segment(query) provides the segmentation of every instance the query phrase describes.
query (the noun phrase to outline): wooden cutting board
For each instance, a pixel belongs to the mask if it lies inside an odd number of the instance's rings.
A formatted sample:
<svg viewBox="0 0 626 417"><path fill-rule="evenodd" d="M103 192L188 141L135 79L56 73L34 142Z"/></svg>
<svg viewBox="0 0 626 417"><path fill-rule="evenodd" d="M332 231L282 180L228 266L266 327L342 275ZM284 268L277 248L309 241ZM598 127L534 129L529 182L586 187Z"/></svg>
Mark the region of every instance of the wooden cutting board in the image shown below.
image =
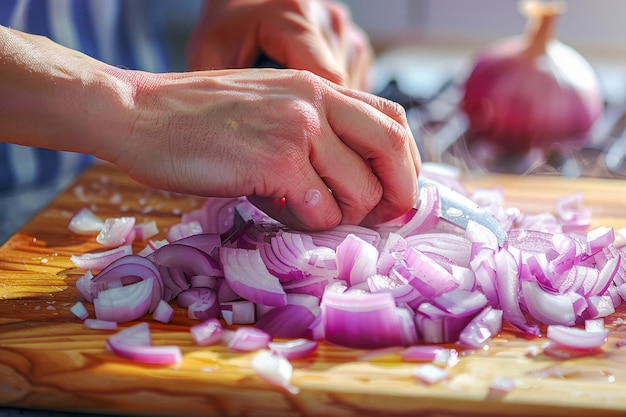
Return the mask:
<svg viewBox="0 0 626 417"><path fill-rule="evenodd" d="M150 323L155 344L180 344L185 358L179 366L145 366L121 359L106 351L103 344L110 332L85 329L68 309L81 298L73 283L84 272L75 268L68 258L72 255L101 249L93 237L79 237L67 231L69 217L82 206L89 206L101 216L137 215L138 220L156 220L164 236L168 226L178 221L180 213L200 206L202 199L149 190L138 185L114 167L104 164L92 167L0 248L0 406L132 415L207 416L211 415L298 416L374 416L542 415L593 416L622 415L626 413L626 348L617 348L614 342L626 336L625 309L606 320L613 333L600 354L580 358L556 359L540 353L545 338L526 340L509 329L493 341L488 351L464 351L459 364L449 369L450 379L431 386L417 381L413 372L418 363L401 363L397 354L365 359L360 356L366 352L322 344L313 358L294 361L293 383L301 390L295 395L270 385L254 374L249 364L253 354L236 354L223 347L196 347L187 331L191 322L180 309L170 325ZM507 204L529 213L551 210L557 197L581 190L593 212L594 226L626 227L626 181L586 179L572 180L556 177L523 177L500 175L466 180L468 188L500 186L505 192ZM497 376L514 378L517 388L503 396L489 391L489 386ZM540 352L535 358L527 354L535 346Z"/></svg>

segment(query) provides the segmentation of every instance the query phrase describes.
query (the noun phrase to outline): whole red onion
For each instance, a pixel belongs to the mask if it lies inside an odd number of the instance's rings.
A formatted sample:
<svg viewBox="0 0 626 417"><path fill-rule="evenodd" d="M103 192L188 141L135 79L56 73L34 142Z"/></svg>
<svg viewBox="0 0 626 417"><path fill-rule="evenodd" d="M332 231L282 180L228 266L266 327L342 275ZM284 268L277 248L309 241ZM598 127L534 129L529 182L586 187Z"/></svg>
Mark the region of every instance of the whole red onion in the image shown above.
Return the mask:
<svg viewBox="0 0 626 417"><path fill-rule="evenodd" d="M524 35L501 40L488 46L478 53L471 72L464 83L464 96L460 106L469 118L471 140L483 140L497 145L506 154L523 154L534 148L545 151L557 144L578 147L588 138L587 133L603 111L603 100L597 76L588 61L575 50L554 38L555 21L564 9L563 3L542 3L538 1L521 2L521 9L528 17L528 27Z"/></svg>

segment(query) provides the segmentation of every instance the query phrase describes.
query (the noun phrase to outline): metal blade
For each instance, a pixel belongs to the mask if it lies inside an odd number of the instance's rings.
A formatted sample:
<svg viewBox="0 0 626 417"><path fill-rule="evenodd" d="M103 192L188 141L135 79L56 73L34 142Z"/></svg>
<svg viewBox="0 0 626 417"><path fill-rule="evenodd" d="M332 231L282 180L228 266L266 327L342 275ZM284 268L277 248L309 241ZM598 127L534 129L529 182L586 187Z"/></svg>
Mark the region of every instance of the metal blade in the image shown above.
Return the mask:
<svg viewBox="0 0 626 417"><path fill-rule="evenodd" d="M418 181L420 187L429 186L435 186L438 188L441 206L441 218L442 218L464 229L466 229L470 219L477 222L488 228L496 237L500 246L502 246L507 237L507 233L493 216L493 215L466 196L442 184L432 180L420 178Z"/></svg>

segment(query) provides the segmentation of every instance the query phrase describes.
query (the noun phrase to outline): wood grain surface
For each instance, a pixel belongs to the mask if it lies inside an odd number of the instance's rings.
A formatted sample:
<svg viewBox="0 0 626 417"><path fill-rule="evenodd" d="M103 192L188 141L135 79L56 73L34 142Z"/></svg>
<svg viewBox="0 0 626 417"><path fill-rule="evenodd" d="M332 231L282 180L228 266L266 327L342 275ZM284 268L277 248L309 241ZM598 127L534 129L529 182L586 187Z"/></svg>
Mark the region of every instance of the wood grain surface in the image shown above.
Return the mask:
<svg viewBox="0 0 626 417"><path fill-rule="evenodd" d="M170 324L158 324L149 318L155 344L180 344L185 358L178 366L142 366L116 357L104 349L104 341L112 332L86 329L68 309L81 298L74 283L84 271L75 268L68 258L72 255L101 249L93 236L76 236L66 229L72 213L86 205L103 218L124 214L137 216L137 220L157 220L163 238L168 227L179 220L180 213L200 206L202 199L145 189L106 163L91 168L0 248L0 406L110 414L164 416L376 416L380 415L403 416L554 416L605 416L626 414L626 348L616 348L615 341L626 337L623 308L607 320L612 336L600 353L579 358L557 359L541 353L545 338L525 339L507 328L485 351L463 351L459 364L449 369L450 378L433 386L418 382L413 373L418 363L400 362L398 353L363 360L361 351L322 344L313 357L295 361L292 383L301 390L297 395L270 385L253 373L249 363L254 354L233 353L224 347L195 347L187 328L193 323L180 308ZM505 192L507 205L529 212L551 211L557 197L581 190L585 194L585 203L593 209L594 226L605 225L617 228L626 226L626 182L618 180L583 179L571 180L558 177L521 177L501 175L467 179L468 188L500 186ZM514 378L517 388L503 396L488 389L498 376ZM534 358L526 353L534 346L541 352Z"/></svg>

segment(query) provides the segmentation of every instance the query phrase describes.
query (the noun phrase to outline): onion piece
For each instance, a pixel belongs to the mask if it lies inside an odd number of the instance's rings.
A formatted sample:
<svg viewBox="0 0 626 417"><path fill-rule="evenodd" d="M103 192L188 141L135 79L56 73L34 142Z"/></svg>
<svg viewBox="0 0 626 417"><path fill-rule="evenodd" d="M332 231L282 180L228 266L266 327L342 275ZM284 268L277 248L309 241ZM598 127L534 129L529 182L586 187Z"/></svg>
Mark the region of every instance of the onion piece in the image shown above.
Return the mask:
<svg viewBox="0 0 626 417"><path fill-rule="evenodd" d="M414 373L418 380L426 384L431 385L445 380L449 378L449 374L446 370L431 364L426 364L417 367L414 369Z"/></svg>
<svg viewBox="0 0 626 417"><path fill-rule="evenodd" d="M321 305L325 337L327 342L349 347L372 349L403 345L403 333L397 312L394 297L389 293L338 293L331 291L327 291L322 298Z"/></svg>
<svg viewBox="0 0 626 417"><path fill-rule="evenodd" d="M223 329L221 322L216 318L211 318L199 324L190 327L190 332L195 343L199 346L206 346L216 344L222 341Z"/></svg>
<svg viewBox="0 0 626 417"><path fill-rule="evenodd" d="M221 302L219 306L220 313L228 325L236 325L253 324L256 320L256 308L255 304L247 300L238 300L234 301Z"/></svg>
<svg viewBox="0 0 626 417"><path fill-rule="evenodd" d="M118 323L114 321L95 319L86 319L82 322L86 328L102 330L118 330Z"/></svg>
<svg viewBox="0 0 626 417"><path fill-rule="evenodd" d="M252 327L239 327L234 332L229 339L227 345L231 350L242 352L253 351L267 348L268 344L271 340L271 335L260 329Z"/></svg>
<svg viewBox="0 0 626 417"><path fill-rule="evenodd" d="M139 241L146 241L151 238L155 236L160 232L158 228L155 220L150 221L146 221L140 224L136 224L134 227L135 239Z"/></svg>
<svg viewBox="0 0 626 417"><path fill-rule="evenodd" d="M502 328L502 318L503 314L502 310L495 309L491 306L487 306L484 310L471 320L469 324L459 333L459 342L463 345L474 348L482 348L486 346L490 340L501 332Z"/></svg>
<svg viewBox="0 0 626 417"><path fill-rule="evenodd" d="M97 242L108 248L112 248L132 243L134 236L135 217L120 217L118 218L107 218L104 222L103 226L96 238Z"/></svg>
<svg viewBox="0 0 626 417"><path fill-rule="evenodd" d="M547 338L559 346L577 350L594 350L600 348L608 339L609 330L607 329L592 332L577 328L559 325L550 325L547 329Z"/></svg>
<svg viewBox="0 0 626 417"><path fill-rule="evenodd" d="M289 360L305 358L311 356L318 346L319 342L303 338L296 339L283 342L269 342L268 346L271 352L282 356Z"/></svg>
<svg viewBox="0 0 626 417"><path fill-rule="evenodd" d="M82 207L72 216L68 225L68 229L74 233L84 235L97 233L101 231L105 222L89 209L86 207Z"/></svg>
<svg viewBox="0 0 626 417"><path fill-rule="evenodd" d="M91 270L101 270L103 269L114 261L125 256L133 254L133 250L131 245L123 245L112 249L104 251L92 253L85 253L78 255L70 255L70 261L79 268Z"/></svg>
<svg viewBox="0 0 626 417"><path fill-rule="evenodd" d="M270 273L263 262L259 250L251 250L236 248L222 247L219 252L221 262L223 266L224 276L230 288L242 297L252 302L272 306L286 305L286 294L278 278Z"/></svg>
<svg viewBox="0 0 626 417"><path fill-rule="evenodd" d="M161 276L156 266L149 260L140 256L134 255L128 255L114 261L96 275L88 282L79 285L85 291L89 291L92 299L97 297L98 292L111 287L118 287L134 283L140 280L154 278L155 282L149 312L152 312L163 297L163 284Z"/></svg>
<svg viewBox="0 0 626 417"><path fill-rule="evenodd" d="M157 306L152 315L155 320L164 323L169 323L174 313L174 309L164 300L160 300Z"/></svg>
<svg viewBox="0 0 626 417"><path fill-rule="evenodd" d="M71 308L70 306L70 311L77 317L82 320L86 319L89 315L88 310L87 312L86 308L83 303L79 301L79 302L75 303Z"/></svg>
<svg viewBox="0 0 626 417"><path fill-rule="evenodd" d="M150 278L125 286L107 289L99 292L94 301L95 314L98 319L119 322L125 322L135 320L146 314L149 310L152 299L155 277Z"/></svg>
<svg viewBox="0 0 626 417"><path fill-rule="evenodd" d="M275 307L266 313L257 320L255 327L259 328L268 333L275 338L304 338L309 336L308 328L315 320L315 316L308 307L300 305L288 305Z"/></svg>
<svg viewBox="0 0 626 417"><path fill-rule="evenodd" d="M151 344L151 334L147 323L143 322L119 332L111 336L106 340L105 345L108 350L119 356L139 363L164 365L181 363L182 359L182 353L179 347L174 345L166 346L155 346Z"/></svg>
<svg viewBox="0 0 626 417"><path fill-rule="evenodd" d="M299 388L291 384L291 380L293 371L293 367L289 361L284 357L273 353L267 350L262 350L256 354L251 363L252 367L258 376L271 384L285 389L292 394L296 394L299 393Z"/></svg>

